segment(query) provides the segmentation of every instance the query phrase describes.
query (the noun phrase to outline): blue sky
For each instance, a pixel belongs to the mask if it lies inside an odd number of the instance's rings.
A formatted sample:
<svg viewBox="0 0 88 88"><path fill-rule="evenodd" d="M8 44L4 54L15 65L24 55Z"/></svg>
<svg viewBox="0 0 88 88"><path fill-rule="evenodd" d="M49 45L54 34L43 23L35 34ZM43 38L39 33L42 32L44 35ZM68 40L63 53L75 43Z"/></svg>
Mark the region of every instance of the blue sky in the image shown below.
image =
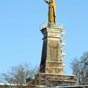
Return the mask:
<svg viewBox="0 0 88 88"><path fill-rule="evenodd" d="M16 66L20 64L29 63L33 65L34 66L39 66L40 60L41 60L42 42L42 34L40 31L40 25L44 23L47 23L47 15L48 7L46 3L45 4L43 0L0 0L0 73L7 72L12 66ZM64 59L64 63L66 64L65 71L66 74L72 74L72 72L70 66L70 62L71 62L73 58L77 56L79 58L84 52L88 51L88 0L56 0L57 6L57 24L63 24L64 26L64 30L66 33L64 40L66 41L66 45L64 48L66 55Z"/></svg>

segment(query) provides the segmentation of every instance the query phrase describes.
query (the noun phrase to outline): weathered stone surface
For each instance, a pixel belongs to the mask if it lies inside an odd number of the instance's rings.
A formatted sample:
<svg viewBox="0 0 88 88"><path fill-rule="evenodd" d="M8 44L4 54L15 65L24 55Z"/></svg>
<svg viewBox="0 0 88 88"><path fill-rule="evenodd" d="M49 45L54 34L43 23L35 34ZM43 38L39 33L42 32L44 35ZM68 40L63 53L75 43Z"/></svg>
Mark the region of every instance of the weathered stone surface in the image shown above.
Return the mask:
<svg viewBox="0 0 88 88"><path fill-rule="evenodd" d="M49 28L47 27L41 30L44 36L43 41L43 46L42 55L40 69L41 74L42 72L49 73L54 73L55 75L55 73L59 74L63 74L63 66L64 68L61 55L61 48L59 43L60 43L61 38L58 34L63 30L60 28Z"/></svg>
<svg viewBox="0 0 88 88"><path fill-rule="evenodd" d="M59 86L57 85L62 86L62 85L64 86L68 85L66 86L70 85L71 85L71 86L76 84L76 78L75 80L74 76L69 76L71 75L67 76L69 75L64 75L50 74L40 73L36 75L36 80L37 78L36 83L36 84L41 85L54 86Z"/></svg>
<svg viewBox="0 0 88 88"><path fill-rule="evenodd" d="M75 85L76 83L76 78L75 76L65 75L64 74L64 66L63 61L62 46L61 47L62 39L61 34L62 32L62 28L56 27L58 28L51 28L45 27L47 28L43 28L41 31L44 36L43 39L43 46L41 60L40 66L40 70L38 74L36 76L36 85L46 85L51 86L66 85Z"/></svg>

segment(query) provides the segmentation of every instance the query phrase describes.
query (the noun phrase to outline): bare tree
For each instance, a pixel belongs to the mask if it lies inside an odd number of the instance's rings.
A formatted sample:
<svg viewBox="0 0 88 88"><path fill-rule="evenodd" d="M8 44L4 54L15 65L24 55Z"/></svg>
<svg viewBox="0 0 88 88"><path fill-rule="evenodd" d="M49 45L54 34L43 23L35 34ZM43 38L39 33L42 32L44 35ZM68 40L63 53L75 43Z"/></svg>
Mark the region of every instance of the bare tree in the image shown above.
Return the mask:
<svg viewBox="0 0 88 88"><path fill-rule="evenodd" d="M23 64L25 65L19 65L11 68L11 69L12 70L7 73L3 73L2 75L4 80L9 83L14 84L16 84L22 88L23 85L26 84L26 79L28 78L33 79L35 75L36 74L38 69L37 68L33 68L33 67L27 64Z"/></svg>
<svg viewBox="0 0 88 88"><path fill-rule="evenodd" d="M79 60L76 58L72 61L71 66L73 71L73 75L74 73L77 77L78 83L84 85L88 85L88 52L84 53L82 57L79 58Z"/></svg>

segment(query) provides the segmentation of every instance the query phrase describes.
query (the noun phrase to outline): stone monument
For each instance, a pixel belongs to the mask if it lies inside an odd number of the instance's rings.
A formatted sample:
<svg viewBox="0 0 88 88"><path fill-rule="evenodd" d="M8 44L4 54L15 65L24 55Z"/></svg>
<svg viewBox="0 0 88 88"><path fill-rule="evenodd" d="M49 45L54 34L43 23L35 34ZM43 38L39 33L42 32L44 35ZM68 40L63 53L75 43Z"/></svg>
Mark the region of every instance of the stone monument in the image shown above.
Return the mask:
<svg viewBox="0 0 88 88"><path fill-rule="evenodd" d="M63 39L63 37L65 33L63 31L63 27L61 26L58 27L56 24L56 5L55 0L48 0L50 1L45 0L45 1L48 5L49 6L48 15L48 24L47 26L43 25L42 26L41 31L44 37L43 38L43 46L41 60L39 73L36 75L36 79L35 81L36 85L40 85L53 86L61 86L68 85L66 86L75 85L76 83L76 76L72 75L65 75L64 72L64 68L65 64L63 64L63 57L65 56L65 52L64 54L62 49L65 44L62 39Z"/></svg>

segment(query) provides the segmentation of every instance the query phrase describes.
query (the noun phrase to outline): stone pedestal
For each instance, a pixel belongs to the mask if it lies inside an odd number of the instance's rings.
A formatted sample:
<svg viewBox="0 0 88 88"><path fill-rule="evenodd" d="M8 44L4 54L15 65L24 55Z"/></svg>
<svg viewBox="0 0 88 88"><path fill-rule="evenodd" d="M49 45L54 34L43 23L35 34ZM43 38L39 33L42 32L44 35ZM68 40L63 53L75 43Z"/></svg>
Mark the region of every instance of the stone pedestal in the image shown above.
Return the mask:
<svg viewBox="0 0 88 88"><path fill-rule="evenodd" d="M51 86L66 85L75 85L76 83L75 76L72 76L64 75L64 68L65 64L63 64L63 58L65 54L65 53L62 52L62 48L64 45L64 41L63 43L62 38L64 34L63 30L62 32L63 28L61 27L44 27L46 28L42 28L41 32L42 32L44 36L43 39L43 44L42 55L41 60L39 73L36 76L36 85L47 85Z"/></svg>
<svg viewBox="0 0 88 88"><path fill-rule="evenodd" d="M59 74L63 74L63 69L64 65L62 61L62 51L59 43L61 42L61 37L57 34L60 33L61 33L62 29L60 28L45 28L41 30L44 36L43 39L43 47L41 60L40 69L40 73L46 73Z"/></svg>
<svg viewBox="0 0 88 88"><path fill-rule="evenodd" d="M40 73L36 75L36 85L40 85L49 86L72 86L76 85L76 77L71 75L72 76L68 75L62 75L52 74Z"/></svg>

